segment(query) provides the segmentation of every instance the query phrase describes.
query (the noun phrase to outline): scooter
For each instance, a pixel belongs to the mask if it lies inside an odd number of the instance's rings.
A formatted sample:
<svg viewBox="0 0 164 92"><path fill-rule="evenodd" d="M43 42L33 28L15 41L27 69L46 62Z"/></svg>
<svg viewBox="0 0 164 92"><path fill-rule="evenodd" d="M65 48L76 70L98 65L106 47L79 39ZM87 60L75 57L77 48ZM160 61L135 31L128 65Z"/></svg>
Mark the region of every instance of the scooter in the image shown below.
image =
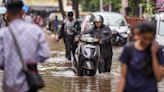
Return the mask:
<svg viewBox="0 0 164 92"><path fill-rule="evenodd" d="M97 38L91 37L91 35L87 34L86 35L82 35L79 39L80 42L78 47L76 51L75 58L73 62L73 65L75 73L79 76L93 76L97 73L98 69L99 62L100 56L100 48L98 44L99 43L99 39Z"/></svg>
<svg viewBox="0 0 164 92"><path fill-rule="evenodd" d="M115 30L113 31L112 32L112 37L111 41L112 45L117 46L121 46L126 44L128 39L128 34L126 33L119 33L119 32Z"/></svg>

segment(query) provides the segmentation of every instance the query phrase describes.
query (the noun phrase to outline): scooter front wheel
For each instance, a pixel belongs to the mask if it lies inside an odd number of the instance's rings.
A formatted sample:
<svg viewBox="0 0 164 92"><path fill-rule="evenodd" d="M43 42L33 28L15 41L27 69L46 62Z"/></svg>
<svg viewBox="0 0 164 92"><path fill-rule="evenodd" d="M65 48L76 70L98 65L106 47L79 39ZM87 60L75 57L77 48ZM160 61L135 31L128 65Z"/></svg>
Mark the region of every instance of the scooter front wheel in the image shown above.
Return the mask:
<svg viewBox="0 0 164 92"><path fill-rule="evenodd" d="M95 70L83 69L83 75L90 76L94 76L96 74Z"/></svg>

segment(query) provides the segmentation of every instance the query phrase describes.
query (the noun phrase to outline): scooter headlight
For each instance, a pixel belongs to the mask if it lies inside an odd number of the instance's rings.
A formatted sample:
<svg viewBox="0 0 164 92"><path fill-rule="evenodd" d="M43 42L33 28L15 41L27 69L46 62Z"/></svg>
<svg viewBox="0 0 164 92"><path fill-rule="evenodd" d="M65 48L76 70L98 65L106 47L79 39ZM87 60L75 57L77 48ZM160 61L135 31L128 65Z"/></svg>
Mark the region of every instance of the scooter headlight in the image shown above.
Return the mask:
<svg viewBox="0 0 164 92"><path fill-rule="evenodd" d="M93 42L99 42L99 39L97 38L92 39L95 41Z"/></svg>
<svg viewBox="0 0 164 92"><path fill-rule="evenodd" d="M131 32L129 29L127 32L128 35L132 33Z"/></svg>
<svg viewBox="0 0 164 92"><path fill-rule="evenodd" d="M118 31L114 30L113 29L112 34L117 34L117 32Z"/></svg>

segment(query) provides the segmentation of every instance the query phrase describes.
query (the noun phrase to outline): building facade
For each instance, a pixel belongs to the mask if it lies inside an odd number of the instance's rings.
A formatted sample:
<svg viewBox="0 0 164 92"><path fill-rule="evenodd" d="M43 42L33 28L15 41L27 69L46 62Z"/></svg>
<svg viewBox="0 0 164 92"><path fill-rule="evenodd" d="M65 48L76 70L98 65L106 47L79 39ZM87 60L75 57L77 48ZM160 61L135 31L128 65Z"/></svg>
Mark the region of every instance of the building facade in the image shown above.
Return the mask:
<svg viewBox="0 0 164 92"><path fill-rule="evenodd" d="M59 11L59 7L58 0L24 0L24 3L29 6L36 9L36 10L40 10L38 9L43 10L45 9L45 11L49 11L50 10L55 9L55 11ZM63 0L63 6L65 11L67 12L68 11L72 11L72 1L70 0Z"/></svg>

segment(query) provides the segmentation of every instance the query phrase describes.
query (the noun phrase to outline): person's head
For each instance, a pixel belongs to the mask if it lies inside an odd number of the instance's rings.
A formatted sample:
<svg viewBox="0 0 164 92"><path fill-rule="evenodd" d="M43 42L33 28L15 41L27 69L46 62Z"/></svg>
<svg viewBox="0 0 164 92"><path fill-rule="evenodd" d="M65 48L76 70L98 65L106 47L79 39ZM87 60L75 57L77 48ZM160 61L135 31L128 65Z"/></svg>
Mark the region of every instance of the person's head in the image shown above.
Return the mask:
<svg viewBox="0 0 164 92"><path fill-rule="evenodd" d="M58 16L56 14L55 19L58 19Z"/></svg>
<svg viewBox="0 0 164 92"><path fill-rule="evenodd" d="M74 16L73 12L68 12L68 16L67 14L69 20L73 20L73 16Z"/></svg>
<svg viewBox="0 0 164 92"><path fill-rule="evenodd" d="M147 46L151 45L152 41L155 39L156 31L156 24L153 22L149 21L145 21L141 23L136 26L135 30L138 31L139 31L138 34L137 40L140 41L141 44L146 47Z"/></svg>
<svg viewBox="0 0 164 92"><path fill-rule="evenodd" d="M93 21L96 28L100 28L103 24L103 17L99 15L95 15Z"/></svg>
<svg viewBox="0 0 164 92"><path fill-rule="evenodd" d="M7 12L7 18L9 22L15 19L22 18L22 17L24 13L22 9L22 8L24 5L22 1L20 0L8 0L6 4Z"/></svg>
<svg viewBox="0 0 164 92"><path fill-rule="evenodd" d="M133 26L131 29L132 36L132 40L135 41L139 39L141 35L140 36L140 32L139 28L136 27L138 26Z"/></svg>

